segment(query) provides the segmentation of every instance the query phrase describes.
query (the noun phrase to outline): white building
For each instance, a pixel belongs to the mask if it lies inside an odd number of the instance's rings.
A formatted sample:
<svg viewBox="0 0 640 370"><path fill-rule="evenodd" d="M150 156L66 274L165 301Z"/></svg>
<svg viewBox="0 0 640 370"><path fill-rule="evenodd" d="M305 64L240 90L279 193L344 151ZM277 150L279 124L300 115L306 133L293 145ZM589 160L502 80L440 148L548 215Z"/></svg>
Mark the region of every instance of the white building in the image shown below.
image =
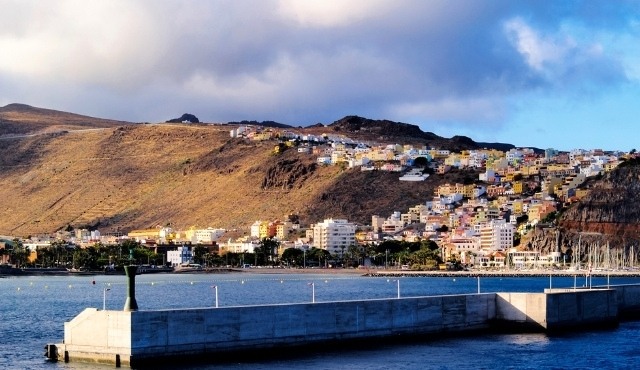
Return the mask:
<svg viewBox="0 0 640 370"><path fill-rule="evenodd" d="M262 222L263 221L255 221L250 227L250 234L252 237L259 238L260 236L260 229Z"/></svg>
<svg viewBox="0 0 640 370"><path fill-rule="evenodd" d="M171 251L167 251L167 260L171 265L173 267L179 266L185 263L193 263L193 257L191 249L184 245L177 248L177 250Z"/></svg>
<svg viewBox="0 0 640 370"><path fill-rule="evenodd" d="M498 251L500 250L505 251L513 247L514 235L514 225L507 223L503 218L498 220L492 220L484 224L480 228L480 233L481 247L484 249Z"/></svg>
<svg viewBox="0 0 640 370"><path fill-rule="evenodd" d="M223 255L227 253L255 253L256 248L260 247L260 242L255 240L247 241L233 241L230 239L225 243L223 242L218 244L219 246L220 255Z"/></svg>
<svg viewBox="0 0 640 370"><path fill-rule="evenodd" d="M325 219L323 222L312 225L313 233L313 246L317 248L324 249L332 253L340 252L351 245L356 245L355 236L356 225L343 219Z"/></svg>
<svg viewBox="0 0 640 370"><path fill-rule="evenodd" d="M210 227L206 229L193 229L187 231L187 238L193 243L205 244L209 244L219 239L225 233L225 229L215 229Z"/></svg>

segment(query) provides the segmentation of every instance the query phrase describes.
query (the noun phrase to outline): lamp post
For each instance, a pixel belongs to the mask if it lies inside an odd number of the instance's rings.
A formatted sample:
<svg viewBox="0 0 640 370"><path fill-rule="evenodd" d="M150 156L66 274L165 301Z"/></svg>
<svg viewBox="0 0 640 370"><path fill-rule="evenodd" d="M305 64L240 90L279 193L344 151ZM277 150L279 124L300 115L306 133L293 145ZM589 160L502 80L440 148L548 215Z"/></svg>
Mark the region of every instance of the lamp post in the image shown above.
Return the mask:
<svg viewBox="0 0 640 370"><path fill-rule="evenodd" d="M215 308L218 308L219 307L218 302L218 289L217 285L213 285L212 288L214 288L215 292Z"/></svg>
<svg viewBox="0 0 640 370"><path fill-rule="evenodd" d="M106 288L106 286L103 290L103 311L106 310L106 292L111 290L109 289L111 288Z"/></svg>

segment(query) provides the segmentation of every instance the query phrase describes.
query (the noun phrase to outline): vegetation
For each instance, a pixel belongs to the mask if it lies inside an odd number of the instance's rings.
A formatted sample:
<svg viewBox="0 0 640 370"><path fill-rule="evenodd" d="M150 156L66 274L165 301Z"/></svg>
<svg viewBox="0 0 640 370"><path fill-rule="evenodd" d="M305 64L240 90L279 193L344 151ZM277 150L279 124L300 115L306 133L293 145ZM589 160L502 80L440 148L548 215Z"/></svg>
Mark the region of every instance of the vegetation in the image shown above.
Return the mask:
<svg viewBox="0 0 640 370"><path fill-rule="evenodd" d="M98 243L88 247L82 248L60 241L53 242L49 247L39 248L33 261L29 262L31 252L24 248L20 242L16 242L12 249L5 252L10 256L10 262L17 267L66 268L71 268L79 270L89 270L93 271L113 269L122 270L123 266L131 264L162 264L163 256L155 253L149 249L142 246L137 242L129 240L117 245L105 245Z"/></svg>

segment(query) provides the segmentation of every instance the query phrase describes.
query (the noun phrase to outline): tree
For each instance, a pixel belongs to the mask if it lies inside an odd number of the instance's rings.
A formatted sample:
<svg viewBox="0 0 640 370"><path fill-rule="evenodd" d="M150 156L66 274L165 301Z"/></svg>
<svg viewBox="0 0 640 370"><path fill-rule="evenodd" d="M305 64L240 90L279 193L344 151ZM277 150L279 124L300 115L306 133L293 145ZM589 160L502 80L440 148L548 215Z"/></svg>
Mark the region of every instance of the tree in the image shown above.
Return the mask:
<svg viewBox="0 0 640 370"><path fill-rule="evenodd" d="M22 241L17 238L13 240L13 248L9 251L10 261L13 265L14 264L18 269L28 262L28 257L30 253L28 249L24 247Z"/></svg>
<svg viewBox="0 0 640 370"><path fill-rule="evenodd" d="M273 264L275 261L274 252L276 255L280 245L280 243L277 239L273 238L263 238L260 243L261 249L264 254L265 258L265 263L268 261Z"/></svg>
<svg viewBox="0 0 640 370"><path fill-rule="evenodd" d="M314 265L317 263L318 266L323 266L327 264L327 261L332 258L330 252L324 249L320 249L315 247L313 247L306 253L307 265Z"/></svg>
<svg viewBox="0 0 640 370"><path fill-rule="evenodd" d="M208 250L207 248L201 245L197 245L192 248L192 250L193 258L195 263L205 264L205 262L206 262L204 257Z"/></svg>
<svg viewBox="0 0 640 370"><path fill-rule="evenodd" d="M284 260L287 264L295 266L301 266L305 263L303 262L305 252L303 250L296 248L288 248L283 251L281 258L283 262Z"/></svg>

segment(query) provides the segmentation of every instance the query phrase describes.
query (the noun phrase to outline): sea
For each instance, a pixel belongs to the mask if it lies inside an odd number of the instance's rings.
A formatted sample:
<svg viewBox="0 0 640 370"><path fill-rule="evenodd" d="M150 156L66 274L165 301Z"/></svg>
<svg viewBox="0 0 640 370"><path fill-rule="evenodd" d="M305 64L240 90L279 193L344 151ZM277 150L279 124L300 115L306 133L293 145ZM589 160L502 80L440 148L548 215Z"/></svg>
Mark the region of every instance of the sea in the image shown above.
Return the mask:
<svg viewBox="0 0 640 370"><path fill-rule="evenodd" d="M420 340L400 343L382 340L362 347L319 348L308 351L283 351L267 358L254 358L251 353L222 361L208 364L191 364L186 358L183 365L167 367L171 369L211 370L216 369L443 369L640 369L640 321L624 321L616 328L549 335L541 333L504 334L498 333L444 337L432 335ZM145 274L136 276L136 299L140 310L207 307L223 307L262 304L317 302L403 297L485 292L541 292L546 288L567 288L586 285L599 286L640 283L640 278L626 277L594 277L589 281L580 277L471 277L373 277L336 273L268 274L239 272L220 274ZM79 276L33 276L0 278L0 369L110 369L114 366L76 363L50 362L43 357L45 344L63 342L64 322L69 321L87 307L122 311L127 293L126 277L109 275Z"/></svg>

